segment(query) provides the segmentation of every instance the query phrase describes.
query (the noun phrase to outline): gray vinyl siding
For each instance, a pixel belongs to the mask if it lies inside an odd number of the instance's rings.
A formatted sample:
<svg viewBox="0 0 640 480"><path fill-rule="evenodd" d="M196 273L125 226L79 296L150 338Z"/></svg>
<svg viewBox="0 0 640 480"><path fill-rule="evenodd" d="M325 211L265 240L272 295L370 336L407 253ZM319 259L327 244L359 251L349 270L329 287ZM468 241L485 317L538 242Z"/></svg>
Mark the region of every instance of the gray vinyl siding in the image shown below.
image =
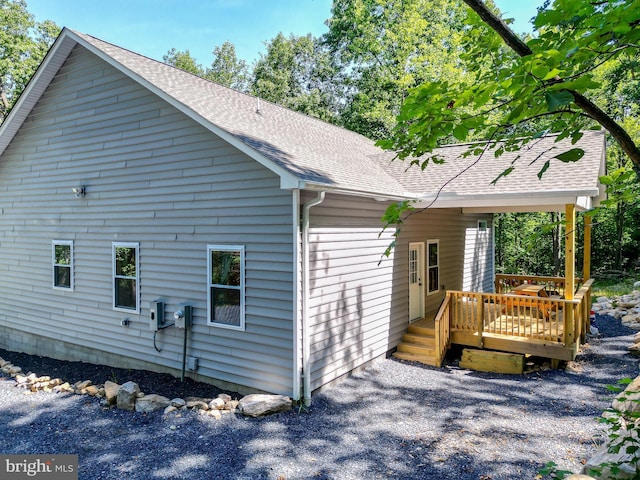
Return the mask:
<svg viewBox="0 0 640 480"><path fill-rule="evenodd" d="M491 216L484 216L484 218L480 217L478 219L486 220L487 226L485 231L479 230L477 224L468 226L465 230L465 241L464 270L462 290L466 291L487 292L493 292L495 287L494 283L495 277L495 253L493 237L492 219Z"/></svg>
<svg viewBox="0 0 640 480"><path fill-rule="evenodd" d="M345 196L327 195L325 202L311 210L310 238L311 269L310 274L310 343L312 388L315 389L384 354L397 345L408 324L408 246L410 242L440 241L440 283L443 289L462 289L466 255L481 255L485 260L492 250L490 243L467 245L465 237L468 229L477 227L477 220L491 218L484 215L464 215L457 209L429 210L413 216L402 226L401 235L389 259L382 255L391 241L392 230L382 233L381 218L388 204L374 200ZM435 312L444 297L444 290L426 297L426 312ZM484 278L486 272L476 271ZM490 263L484 261L482 269Z"/></svg>
<svg viewBox="0 0 640 480"><path fill-rule="evenodd" d="M2 326L135 361L179 374L182 358L182 332L170 327L156 334L157 353L149 326L149 301L163 299L169 324L181 302L194 306L194 326L189 335L188 355L199 357L199 370L191 377L245 388L292 395L293 363L293 263L292 193L280 189L277 176L87 51L78 46L70 55L0 160L0 332ZM246 331L237 331L207 326L207 245L244 245L246 249ZM112 309L112 245L113 241L140 243L141 315L117 312ZM52 289L51 240L74 240L75 292ZM74 198L72 187L86 185L86 198ZM132 322L128 328L119 324L126 316Z"/></svg>
<svg viewBox="0 0 640 480"><path fill-rule="evenodd" d="M463 214L460 209L429 209L418 214L411 216L403 226L396 253L403 258L408 258L408 243L413 242L426 242L430 240L439 240L439 275L440 291L426 296L425 305L426 316L435 313L444 299L447 290L491 291L493 283L493 248L492 239L489 235L487 240L477 241L476 236L478 220L487 220L491 229L491 215L481 214ZM405 268L400 274L404 276L396 279L408 278L408 267L405 262Z"/></svg>

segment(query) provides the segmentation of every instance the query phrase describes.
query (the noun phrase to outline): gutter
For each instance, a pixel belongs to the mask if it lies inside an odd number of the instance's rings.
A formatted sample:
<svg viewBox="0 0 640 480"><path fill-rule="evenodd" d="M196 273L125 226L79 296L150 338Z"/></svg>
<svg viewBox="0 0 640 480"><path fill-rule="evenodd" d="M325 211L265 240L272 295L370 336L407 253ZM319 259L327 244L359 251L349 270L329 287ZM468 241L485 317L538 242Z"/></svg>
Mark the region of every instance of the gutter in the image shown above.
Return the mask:
<svg viewBox="0 0 640 480"><path fill-rule="evenodd" d="M309 332L308 320L309 322L310 274L309 235L309 226L310 212L311 208L320 204L325 200L326 191L320 191L316 197L305 204L303 208L302 229L302 335L302 355L303 393L305 406L311 406L311 386Z"/></svg>

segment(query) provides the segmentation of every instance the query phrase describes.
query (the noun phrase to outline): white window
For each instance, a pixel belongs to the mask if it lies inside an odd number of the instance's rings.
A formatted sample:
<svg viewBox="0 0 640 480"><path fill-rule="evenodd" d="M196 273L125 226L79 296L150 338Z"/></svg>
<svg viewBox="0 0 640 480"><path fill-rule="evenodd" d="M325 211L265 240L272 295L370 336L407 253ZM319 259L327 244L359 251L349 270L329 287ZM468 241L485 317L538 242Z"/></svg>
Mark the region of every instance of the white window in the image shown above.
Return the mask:
<svg viewBox="0 0 640 480"><path fill-rule="evenodd" d="M427 294L435 293L439 291L439 240L429 240L427 243L427 269L428 285Z"/></svg>
<svg viewBox="0 0 640 480"><path fill-rule="evenodd" d="M74 287L73 249L73 241L55 240L52 243L53 286L54 289L63 289L73 291Z"/></svg>
<svg viewBox="0 0 640 480"><path fill-rule="evenodd" d="M210 245L208 249L208 324L224 328L244 330L245 326L245 253L244 246L232 246Z"/></svg>
<svg viewBox="0 0 640 480"><path fill-rule="evenodd" d="M113 306L114 310L139 313L140 309L139 294L139 243L125 243L115 242L112 244L113 266Z"/></svg>

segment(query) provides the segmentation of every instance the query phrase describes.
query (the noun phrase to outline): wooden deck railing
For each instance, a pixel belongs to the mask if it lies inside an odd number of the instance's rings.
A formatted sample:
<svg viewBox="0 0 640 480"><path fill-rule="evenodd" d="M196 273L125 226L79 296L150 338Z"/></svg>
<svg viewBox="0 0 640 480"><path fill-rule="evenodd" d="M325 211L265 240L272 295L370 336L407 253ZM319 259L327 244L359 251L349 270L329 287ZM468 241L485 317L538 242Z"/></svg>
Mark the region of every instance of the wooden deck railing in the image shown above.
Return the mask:
<svg viewBox="0 0 640 480"><path fill-rule="evenodd" d="M496 338L500 338L501 345L513 345L514 340L520 345L514 350L504 350L525 353L533 353L528 350L533 343L537 347L530 349L543 356L548 352L550 358L573 359L580 344L584 343L589 327L592 279L588 280L577 289L573 300L558 298L557 293L564 293L564 279L548 277L514 276L501 275L496 278L496 284L510 284L510 279L521 279L531 283L542 284L551 290L546 293L555 297L539 297L509 293L483 293L456 291L448 291L444 300L435 318L435 350L437 365L440 366L449 347L452 337L464 345L472 345L476 343L481 349L491 336L492 348L496 348ZM463 337L457 337L461 331Z"/></svg>
<svg viewBox="0 0 640 480"><path fill-rule="evenodd" d="M440 367L442 364L447 351L450 345L450 325L451 313L450 309L451 303L451 296L448 292L435 317L435 344L436 366Z"/></svg>
<svg viewBox="0 0 640 480"><path fill-rule="evenodd" d="M587 312L586 322L588 320L587 293L581 293L579 298L572 300L557 299L508 294L477 293L456 291L450 291L451 299L451 329L476 334L478 344L481 348L483 343L482 336L488 334L507 337L515 337L557 344L570 347L576 339L581 339L586 328L584 312ZM573 306L573 315L568 315L569 305ZM585 284L584 291L588 291L590 287Z"/></svg>
<svg viewBox="0 0 640 480"><path fill-rule="evenodd" d="M514 288L522 284L527 284L544 285L546 293L550 297L565 297L565 277L552 277L524 275L498 274L495 277L495 292L498 294L506 294L512 292ZM582 278L576 278L575 283L577 289L581 288Z"/></svg>

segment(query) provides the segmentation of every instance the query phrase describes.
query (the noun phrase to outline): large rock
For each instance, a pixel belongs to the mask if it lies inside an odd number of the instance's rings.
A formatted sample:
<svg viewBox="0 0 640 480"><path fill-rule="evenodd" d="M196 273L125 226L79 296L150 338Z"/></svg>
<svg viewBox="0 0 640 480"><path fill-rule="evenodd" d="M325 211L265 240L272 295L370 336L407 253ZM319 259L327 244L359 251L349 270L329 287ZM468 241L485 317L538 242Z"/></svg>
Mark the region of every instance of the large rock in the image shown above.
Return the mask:
<svg viewBox="0 0 640 480"><path fill-rule="evenodd" d="M105 397L108 405L117 405L117 397L120 386L119 384L109 381L105 381L104 385L105 393Z"/></svg>
<svg viewBox="0 0 640 480"><path fill-rule="evenodd" d="M292 406L292 402L290 398L285 396L279 395L255 394L244 396L239 402L238 407L241 413L248 416L255 417L291 410Z"/></svg>
<svg viewBox="0 0 640 480"><path fill-rule="evenodd" d="M158 410L163 409L169 406L171 402L168 398L160 395L154 394L150 394L138 399L135 404L135 410L138 412L145 413L152 412Z"/></svg>
<svg viewBox="0 0 640 480"><path fill-rule="evenodd" d="M130 410L134 410L137 397L140 392L138 384L134 382L130 381L120 386L118 390L117 399L117 406L119 409Z"/></svg>
<svg viewBox="0 0 640 480"><path fill-rule="evenodd" d="M638 376L626 387L624 391L618 394L614 399L612 403L612 408L621 412L640 412L640 376Z"/></svg>
<svg viewBox="0 0 640 480"><path fill-rule="evenodd" d="M620 479L638 479L638 472L633 464L629 463L633 455L624 453L624 447L620 449L620 453L608 453L608 444L604 444L588 461L583 469L586 474L592 469L600 469L600 465L612 463L619 467L619 471L614 475L609 466L602 468L601 475L597 477L599 480Z"/></svg>
<svg viewBox="0 0 640 480"><path fill-rule="evenodd" d="M565 476L565 480L596 480L595 478L587 475L581 474L572 474L566 477Z"/></svg>

